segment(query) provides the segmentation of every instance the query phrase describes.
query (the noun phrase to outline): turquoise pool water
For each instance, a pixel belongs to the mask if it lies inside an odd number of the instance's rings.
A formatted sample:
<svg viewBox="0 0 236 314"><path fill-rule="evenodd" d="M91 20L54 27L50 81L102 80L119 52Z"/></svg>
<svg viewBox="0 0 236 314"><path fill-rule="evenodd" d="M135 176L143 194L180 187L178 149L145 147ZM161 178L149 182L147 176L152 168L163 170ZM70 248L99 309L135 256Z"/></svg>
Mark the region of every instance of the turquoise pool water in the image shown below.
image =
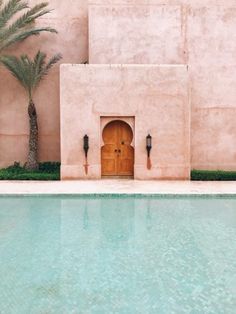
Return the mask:
<svg viewBox="0 0 236 314"><path fill-rule="evenodd" d="M230 314L236 313L236 198L160 198L84 197L0 197L0 313L71 314L108 314L112 313L123 314L166 314L177 313L206 314Z"/></svg>

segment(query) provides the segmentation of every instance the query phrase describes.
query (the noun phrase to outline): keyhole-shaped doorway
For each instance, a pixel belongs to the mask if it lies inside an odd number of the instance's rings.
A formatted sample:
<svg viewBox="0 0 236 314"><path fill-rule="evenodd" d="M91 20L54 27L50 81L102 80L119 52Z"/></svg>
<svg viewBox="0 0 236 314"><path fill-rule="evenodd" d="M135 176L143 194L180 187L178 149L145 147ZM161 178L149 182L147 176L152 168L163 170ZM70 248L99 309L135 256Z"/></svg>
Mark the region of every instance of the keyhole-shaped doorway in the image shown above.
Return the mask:
<svg viewBox="0 0 236 314"><path fill-rule="evenodd" d="M130 177L134 175L134 149L131 145L133 138L133 132L130 126L125 122L118 120L111 122L107 124L103 131L103 137L104 145L101 150L101 160L102 176Z"/></svg>

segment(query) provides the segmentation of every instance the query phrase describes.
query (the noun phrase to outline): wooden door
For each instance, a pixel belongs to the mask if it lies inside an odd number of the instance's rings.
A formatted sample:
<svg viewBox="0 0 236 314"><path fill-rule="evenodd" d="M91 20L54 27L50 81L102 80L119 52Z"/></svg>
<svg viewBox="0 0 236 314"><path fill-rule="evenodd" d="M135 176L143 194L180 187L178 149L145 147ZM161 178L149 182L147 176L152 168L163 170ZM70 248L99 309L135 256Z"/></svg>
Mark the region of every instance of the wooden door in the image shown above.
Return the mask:
<svg viewBox="0 0 236 314"><path fill-rule="evenodd" d="M104 145L102 148L101 156L102 170L102 176L134 176L134 150L131 143L133 139L133 133L131 127L126 123L122 121L113 121L106 126L103 132L103 137Z"/></svg>

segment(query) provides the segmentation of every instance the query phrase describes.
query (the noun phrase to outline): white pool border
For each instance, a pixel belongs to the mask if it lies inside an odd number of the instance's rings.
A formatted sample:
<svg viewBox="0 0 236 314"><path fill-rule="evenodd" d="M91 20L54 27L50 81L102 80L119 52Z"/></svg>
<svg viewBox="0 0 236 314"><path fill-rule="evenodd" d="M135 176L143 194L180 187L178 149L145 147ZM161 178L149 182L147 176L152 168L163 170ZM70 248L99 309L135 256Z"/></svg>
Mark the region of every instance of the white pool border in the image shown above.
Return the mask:
<svg viewBox="0 0 236 314"><path fill-rule="evenodd" d="M236 196L236 182L220 182L178 181L148 181L126 180L101 180L97 181L56 181L52 182L46 181L0 181L0 195L92 195L138 195L215 195L223 195Z"/></svg>

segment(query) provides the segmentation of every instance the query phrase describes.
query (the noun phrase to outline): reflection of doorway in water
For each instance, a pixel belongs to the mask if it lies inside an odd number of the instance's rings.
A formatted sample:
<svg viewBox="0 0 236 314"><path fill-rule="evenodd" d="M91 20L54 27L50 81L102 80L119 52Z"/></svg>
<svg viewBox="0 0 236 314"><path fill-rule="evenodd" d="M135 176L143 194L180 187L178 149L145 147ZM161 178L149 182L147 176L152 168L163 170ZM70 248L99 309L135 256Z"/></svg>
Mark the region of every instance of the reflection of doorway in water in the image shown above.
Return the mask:
<svg viewBox="0 0 236 314"><path fill-rule="evenodd" d="M89 226L89 221L88 206L88 201L86 201L84 209L83 218L83 228L84 230L88 230Z"/></svg>
<svg viewBox="0 0 236 314"><path fill-rule="evenodd" d="M126 198L122 199L116 198L105 199L101 200L101 204L100 211L102 232L105 238L110 242L117 243L129 240L133 234L134 227L135 213L135 206L133 198Z"/></svg>
<svg viewBox="0 0 236 314"><path fill-rule="evenodd" d="M147 204L146 220L146 227L147 231L151 231L152 227L152 221L151 210L150 199L148 199Z"/></svg>

